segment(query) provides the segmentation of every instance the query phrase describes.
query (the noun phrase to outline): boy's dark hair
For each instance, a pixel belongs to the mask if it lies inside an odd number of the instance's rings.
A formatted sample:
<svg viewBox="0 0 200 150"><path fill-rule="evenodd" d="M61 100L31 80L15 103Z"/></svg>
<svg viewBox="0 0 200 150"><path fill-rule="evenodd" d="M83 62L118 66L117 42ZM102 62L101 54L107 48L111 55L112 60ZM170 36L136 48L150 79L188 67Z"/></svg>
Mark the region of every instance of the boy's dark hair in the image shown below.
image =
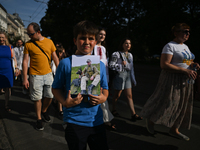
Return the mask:
<svg viewBox="0 0 200 150"><path fill-rule="evenodd" d="M37 23L33 22L29 24L28 27L31 25L32 25L35 32L36 32L40 31L40 27Z"/></svg>
<svg viewBox="0 0 200 150"><path fill-rule="evenodd" d="M86 35L87 34L91 35L95 35L95 39L96 38L99 30L98 29L96 25L92 22L85 20L83 21L82 21L78 23L75 25L73 30L74 38L77 38L78 34Z"/></svg>

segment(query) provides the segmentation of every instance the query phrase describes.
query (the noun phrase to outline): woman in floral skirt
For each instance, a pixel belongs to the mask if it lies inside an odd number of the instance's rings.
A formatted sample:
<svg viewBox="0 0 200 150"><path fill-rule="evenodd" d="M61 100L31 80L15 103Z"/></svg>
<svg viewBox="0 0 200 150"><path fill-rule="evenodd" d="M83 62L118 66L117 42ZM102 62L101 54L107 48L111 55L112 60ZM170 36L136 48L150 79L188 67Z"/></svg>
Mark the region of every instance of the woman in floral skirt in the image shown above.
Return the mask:
<svg viewBox="0 0 200 150"><path fill-rule="evenodd" d="M188 141L189 137L179 132L179 128L181 127L185 128L190 129L192 116L193 100L193 82L197 75L195 69L199 69L199 64L193 62L195 57L193 53L189 50L188 46L183 43L188 40L190 33L190 28L187 24L183 23L179 23L172 27L172 33L175 38L163 47L161 58L160 65L162 69L158 83L156 88L154 92L149 99L148 99L141 112L141 116L147 119L147 129L149 133L154 134L154 124L161 124L166 126L170 128L169 133L171 135Z"/></svg>

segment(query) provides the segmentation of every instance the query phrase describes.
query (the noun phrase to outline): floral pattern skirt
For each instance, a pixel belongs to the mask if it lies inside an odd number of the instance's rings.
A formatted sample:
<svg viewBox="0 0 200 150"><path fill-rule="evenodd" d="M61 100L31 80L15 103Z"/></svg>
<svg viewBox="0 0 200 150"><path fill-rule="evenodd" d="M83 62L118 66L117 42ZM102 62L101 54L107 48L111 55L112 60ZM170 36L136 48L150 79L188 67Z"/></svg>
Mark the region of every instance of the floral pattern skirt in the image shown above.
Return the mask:
<svg viewBox="0 0 200 150"><path fill-rule="evenodd" d="M169 71L162 70L159 78L157 86L154 92L147 101L142 110L140 114L142 117L150 119L150 120L156 124L160 124L164 125L168 127L172 127L173 126L177 128L183 127L184 128L190 129L192 116L193 102L193 85L192 80L188 78L185 74L168 72Z"/></svg>

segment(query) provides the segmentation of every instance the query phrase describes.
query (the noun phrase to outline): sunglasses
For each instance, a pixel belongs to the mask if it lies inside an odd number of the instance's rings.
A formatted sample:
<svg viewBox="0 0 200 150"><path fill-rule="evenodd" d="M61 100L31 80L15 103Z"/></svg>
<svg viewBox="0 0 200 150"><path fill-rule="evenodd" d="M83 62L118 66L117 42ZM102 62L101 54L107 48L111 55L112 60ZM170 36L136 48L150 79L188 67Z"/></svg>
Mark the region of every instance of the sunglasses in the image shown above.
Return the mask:
<svg viewBox="0 0 200 150"><path fill-rule="evenodd" d="M34 35L36 32L34 33L27 33L29 37Z"/></svg>
<svg viewBox="0 0 200 150"><path fill-rule="evenodd" d="M187 30L184 30L181 32L187 35L191 32Z"/></svg>

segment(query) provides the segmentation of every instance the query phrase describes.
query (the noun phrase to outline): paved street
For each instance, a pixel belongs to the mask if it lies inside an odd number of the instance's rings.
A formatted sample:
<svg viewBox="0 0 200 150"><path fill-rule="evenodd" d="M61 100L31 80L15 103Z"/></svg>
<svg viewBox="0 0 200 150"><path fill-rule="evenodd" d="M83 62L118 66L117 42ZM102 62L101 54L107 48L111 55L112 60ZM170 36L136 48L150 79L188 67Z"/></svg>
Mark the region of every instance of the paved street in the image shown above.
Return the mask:
<svg viewBox="0 0 200 150"><path fill-rule="evenodd" d="M0 95L0 150L46 150L67 150L67 144L64 138L64 130L62 126L62 121L58 119L57 113L54 107L51 105L49 109L50 115L52 122L50 123L45 123L45 127L44 131L38 131L34 129L36 119L33 104L30 100L28 96L22 94L21 87L18 82L15 82L15 85L12 89L12 96L10 100L10 105L13 111L9 113L5 112L4 107L4 95ZM200 132L200 101L194 101L194 107L192 125L191 130L179 130L190 137L190 141L187 142L173 137L168 134L168 128L160 125L155 125L155 129L156 133L154 136L149 135L145 127L145 120L134 122L130 122L130 112L122 94L120 99L117 104L117 109L122 117L116 117L114 120L115 125L116 123L117 131L107 131L107 137L110 150L182 150L198 150L200 146L199 138ZM135 65L135 69L136 79L138 84L133 90L133 97L137 113L140 112L142 107L145 103L148 98L153 92L155 88L159 76L160 70L159 66L139 65ZM108 100L111 104L111 95Z"/></svg>

